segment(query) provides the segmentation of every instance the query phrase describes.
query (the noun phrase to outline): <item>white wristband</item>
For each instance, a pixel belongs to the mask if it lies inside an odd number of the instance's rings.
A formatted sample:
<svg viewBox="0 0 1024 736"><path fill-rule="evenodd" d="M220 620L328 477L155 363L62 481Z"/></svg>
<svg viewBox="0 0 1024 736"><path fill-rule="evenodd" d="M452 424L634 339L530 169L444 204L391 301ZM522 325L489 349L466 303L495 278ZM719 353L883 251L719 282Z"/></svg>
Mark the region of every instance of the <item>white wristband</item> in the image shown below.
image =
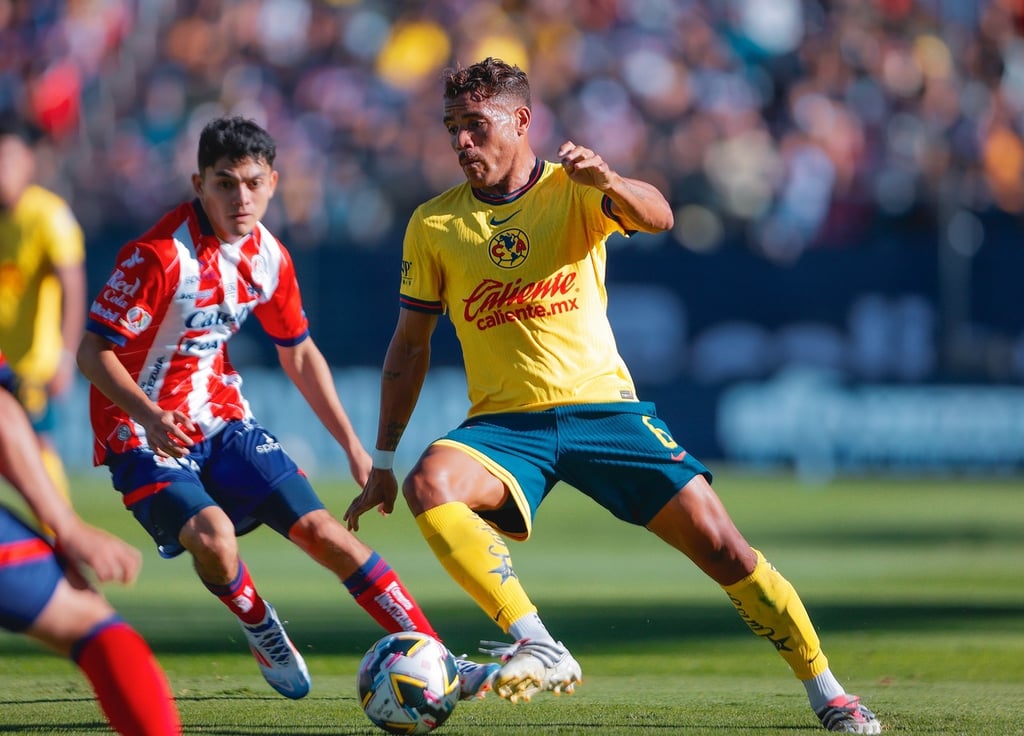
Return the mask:
<svg viewBox="0 0 1024 736"><path fill-rule="evenodd" d="M391 470L393 466L395 451L387 451L374 448L372 455L372 465L374 469Z"/></svg>

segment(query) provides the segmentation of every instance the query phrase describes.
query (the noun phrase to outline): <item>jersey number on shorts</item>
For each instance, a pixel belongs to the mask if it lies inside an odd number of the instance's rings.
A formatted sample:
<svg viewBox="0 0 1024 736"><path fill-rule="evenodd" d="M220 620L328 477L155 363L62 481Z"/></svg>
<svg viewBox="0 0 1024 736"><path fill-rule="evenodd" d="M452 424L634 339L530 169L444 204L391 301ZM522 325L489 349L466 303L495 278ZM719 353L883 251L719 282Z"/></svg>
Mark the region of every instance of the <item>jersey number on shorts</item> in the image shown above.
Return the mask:
<svg viewBox="0 0 1024 736"><path fill-rule="evenodd" d="M667 430L661 427L654 425L650 416L643 416L642 420L645 425L652 432L662 445L669 449L674 449L678 446Z"/></svg>

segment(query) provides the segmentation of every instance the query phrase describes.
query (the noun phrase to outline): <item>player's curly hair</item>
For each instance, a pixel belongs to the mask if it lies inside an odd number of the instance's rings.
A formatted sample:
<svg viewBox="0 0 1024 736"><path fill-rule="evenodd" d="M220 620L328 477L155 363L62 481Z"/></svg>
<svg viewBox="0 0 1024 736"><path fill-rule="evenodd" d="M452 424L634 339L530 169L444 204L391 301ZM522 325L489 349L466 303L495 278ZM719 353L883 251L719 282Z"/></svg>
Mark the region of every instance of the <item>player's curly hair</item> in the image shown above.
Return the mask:
<svg viewBox="0 0 1024 736"><path fill-rule="evenodd" d="M257 161L263 161L272 167L276 156L276 144L270 134L253 121L239 116L215 118L205 126L200 136L197 157L200 172L215 165L218 160L225 157L232 162L237 162L247 158Z"/></svg>
<svg viewBox="0 0 1024 736"><path fill-rule="evenodd" d="M467 92L474 100L482 100L501 95L507 95L520 104L530 108L531 103L529 82L526 73L517 66L492 57L488 57L484 60L463 68L459 67L446 69L443 73L444 93L446 99L452 99Z"/></svg>

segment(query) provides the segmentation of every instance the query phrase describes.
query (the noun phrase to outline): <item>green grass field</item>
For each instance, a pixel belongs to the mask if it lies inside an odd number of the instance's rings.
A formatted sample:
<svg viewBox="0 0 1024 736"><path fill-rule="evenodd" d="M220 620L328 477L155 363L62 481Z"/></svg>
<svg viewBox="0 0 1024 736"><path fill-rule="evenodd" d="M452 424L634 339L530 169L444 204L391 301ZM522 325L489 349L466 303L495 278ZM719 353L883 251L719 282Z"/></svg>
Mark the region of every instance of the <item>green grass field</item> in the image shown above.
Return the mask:
<svg viewBox="0 0 1024 736"><path fill-rule="evenodd" d="M809 488L784 479L720 471L715 485L742 530L797 587L814 620L837 677L879 714L887 733L990 735L1024 734L1024 480L862 479ZM563 639L583 665L584 683L571 698L542 694L526 705L512 705L496 697L460 705L439 735L618 734L823 734L807 705L802 688L769 645L750 634L716 585L642 529L622 525L575 491L563 487L542 507L533 541L511 545L515 567L555 635ZM162 561L106 483L104 472L77 479L75 500L82 515L138 544L146 554L142 577L134 587L106 589L119 610L149 639L172 682L187 733L231 735L379 734L355 703L356 663L381 632L332 577L266 529L242 538L242 552L263 595L278 608L315 679L311 695L296 703L279 697L264 684L231 615L199 585L186 558ZM17 636L0 634L0 734L107 734L86 681L73 666ZM399 572L455 653L475 652L477 640L503 637L440 569L404 508L390 518L364 517L362 534ZM340 515L354 492L351 485L319 484L322 497Z"/></svg>

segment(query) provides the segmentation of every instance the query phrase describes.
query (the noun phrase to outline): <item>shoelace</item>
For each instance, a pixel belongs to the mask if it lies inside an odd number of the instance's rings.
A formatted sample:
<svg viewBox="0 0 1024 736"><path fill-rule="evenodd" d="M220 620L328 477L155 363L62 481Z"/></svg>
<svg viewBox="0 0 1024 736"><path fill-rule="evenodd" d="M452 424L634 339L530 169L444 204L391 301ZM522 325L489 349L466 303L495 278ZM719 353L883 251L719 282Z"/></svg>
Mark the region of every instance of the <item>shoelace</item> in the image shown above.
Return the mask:
<svg viewBox="0 0 1024 736"><path fill-rule="evenodd" d="M465 658L467 655L455 658L457 669L460 675L465 675L487 666L482 664L474 662Z"/></svg>
<svg viewBox="0 0 1024 736"><path fill-rule="evenodd" d="M831 701L818 715L823 724L831 730L835 726L845 721L852 721L856 723L867 723L870 717L875 717L873 713L860 704L860 699L856 696L852 696L844 702Z"/></svg>
<svg viewBox="0 0 1024 736"><path fill-rule="evenodd" d="M564 654L564 650L558 643L543 642L526 639L522 639L511 644L505 642L491 641L481 641L479 651L494 657L500 658L502 662L506 662L520 652L525 652L535 657L543 663L545 667L553 667Z"/></svg>
<svg viewBox="0 0 1024 736"><path fill-rule="evenodd" d="M287 665L291 655L291 651L286 642L283 636L274 626L267 631L259 633L254 632L257 637L258 645L263 653L276 664L281 665Z"/></svg>

